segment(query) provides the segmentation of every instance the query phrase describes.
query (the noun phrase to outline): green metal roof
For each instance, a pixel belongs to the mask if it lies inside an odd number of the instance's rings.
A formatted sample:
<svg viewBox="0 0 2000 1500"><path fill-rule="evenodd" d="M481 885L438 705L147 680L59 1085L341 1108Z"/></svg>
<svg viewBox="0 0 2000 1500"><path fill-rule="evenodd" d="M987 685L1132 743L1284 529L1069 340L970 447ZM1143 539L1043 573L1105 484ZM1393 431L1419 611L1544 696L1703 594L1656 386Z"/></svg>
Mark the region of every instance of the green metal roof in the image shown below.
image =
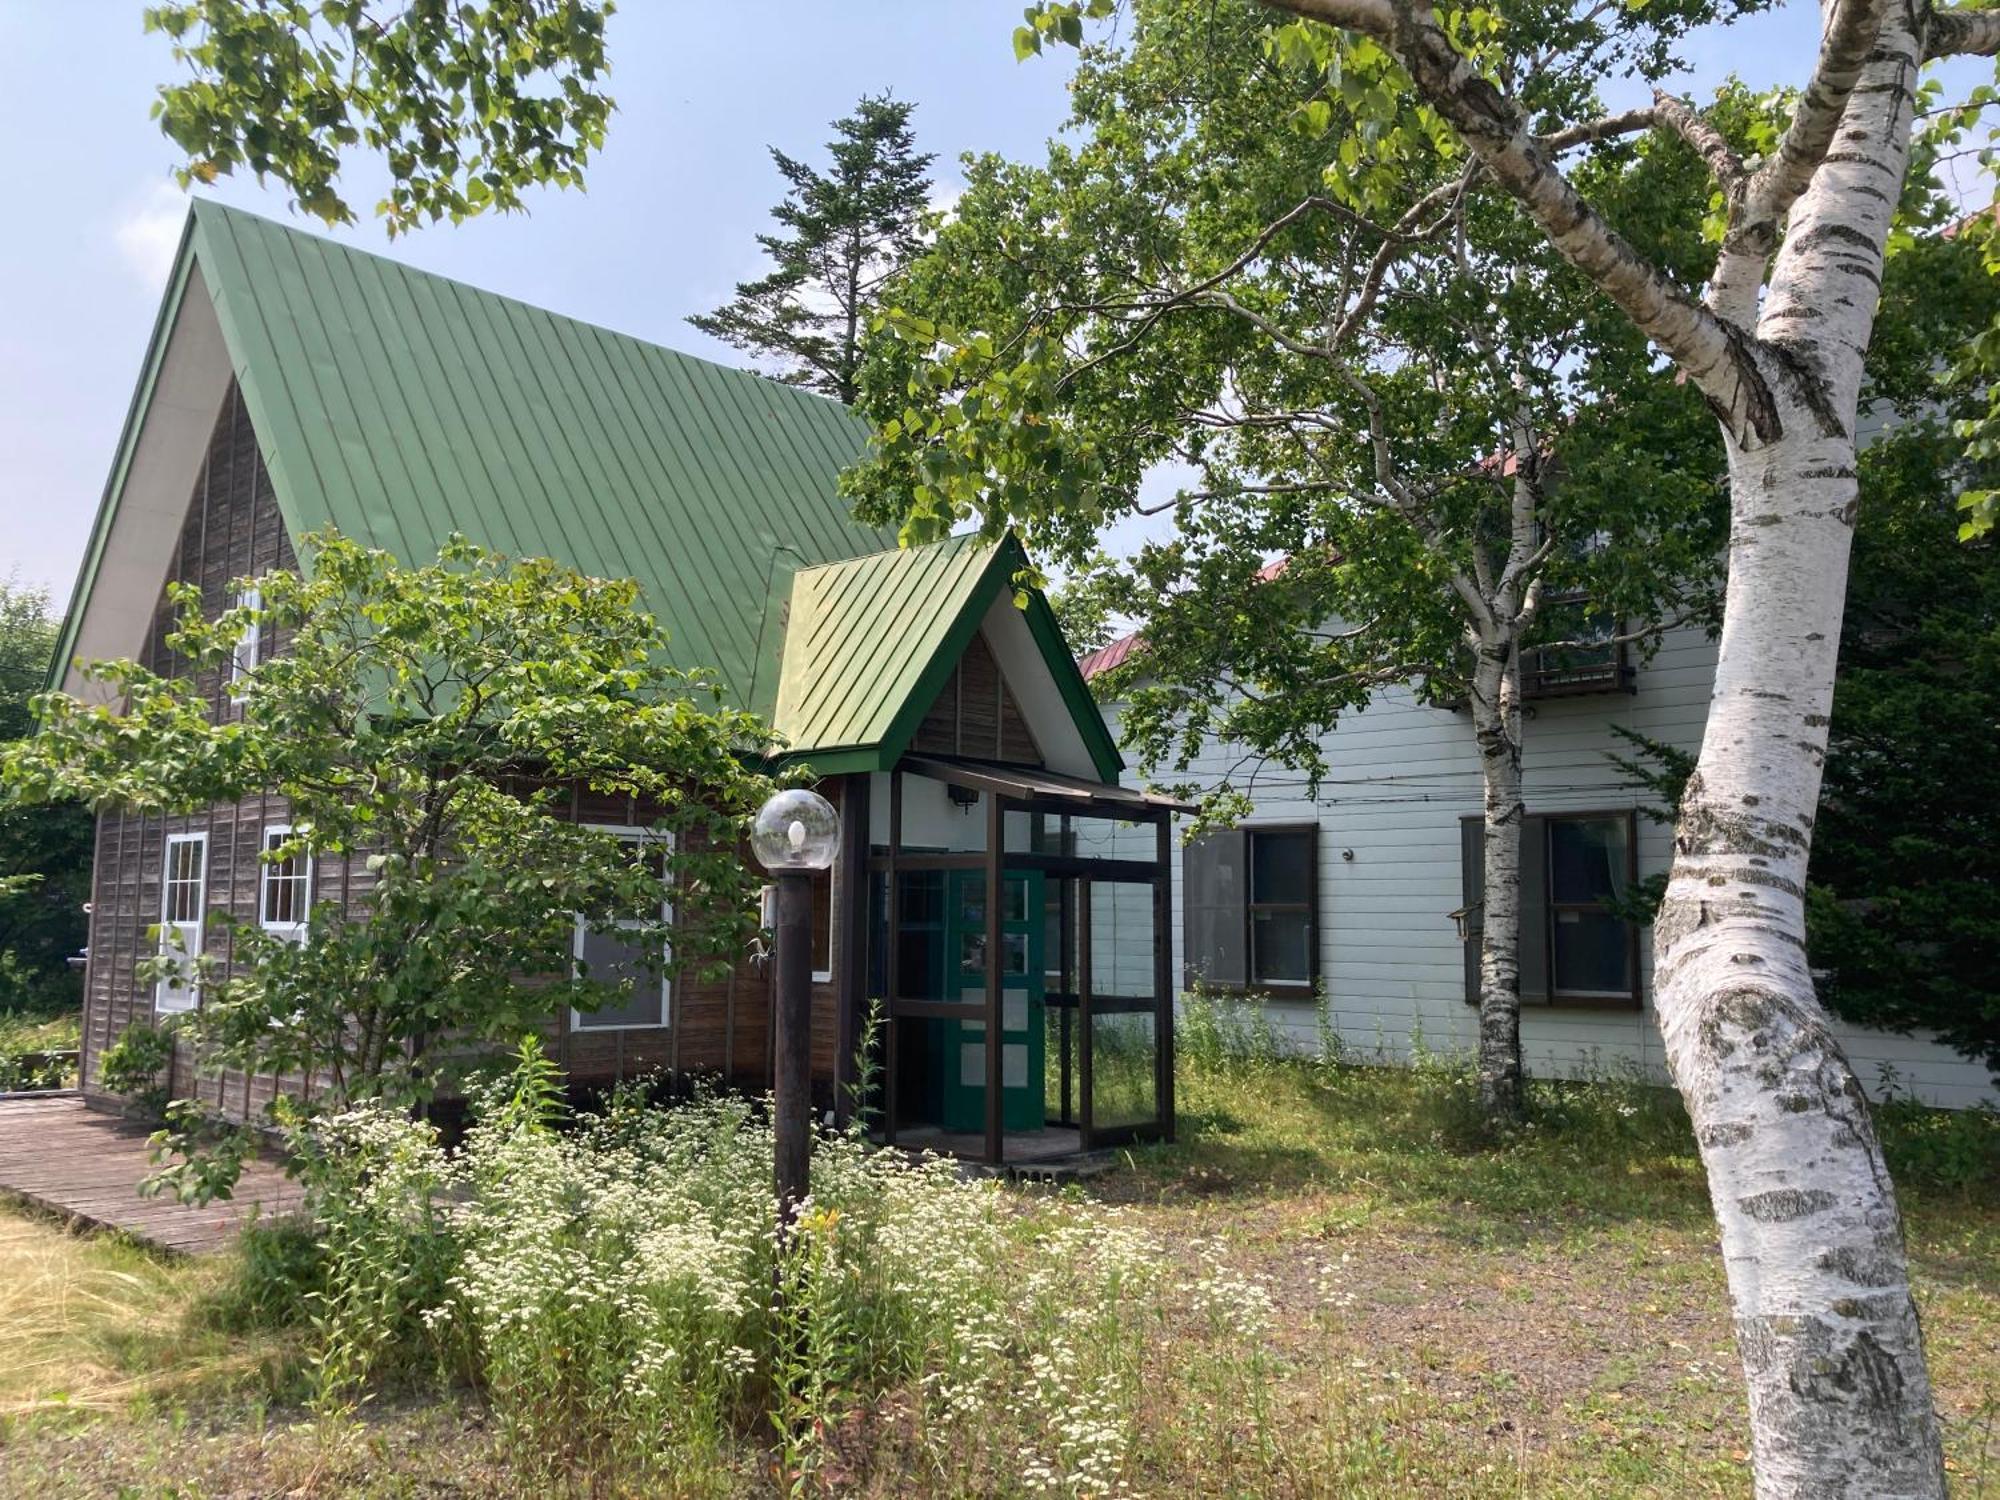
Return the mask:
<svg viewBox="0 0 2000 1500"><path fill-rule="evenodd" d="M992 547L968 537L897 551L894 532L857 524L837 490L837 474L864 451L866 425L839 403L469 286L206 200L195 199L51 671L54 687L71 656L191 269L207 289L287 527L295 537L328 525L412 563L430 558L453 531L514 556L547 555L596 576L637 578L648 608L668 631L673 664L716 672L734 703L771 718L801 758L825 773L893 765L993 602L1026 561L1012 536ZM1102 777L1115 781L1123 764L1042 596L1030 592L1026 620Z"/></svg>
<svg viewBox="0 0 2000 1500"><path fill-rule="evenodd" d="M795 759L807 761L822 774L889 767L901 756L997 597L1009 590L1026 557L1011 535L995 546L975 536L960 536L923 547L889 551L798 571L794 579L773 725ZM1123 763L1044 599L1032 590L1027 599L1027 621L1045 662L1054 676L1100 775L1115 782Z"/></svg>
<svg viewBox="0 0 2000 1500"><path fill-rule="evenodd" d="M452 531L512 555L548 555L594 575L638 578L648 607L669 633L674 665L715 670L734 702L768 715L776 699L781 606L795 568L893 547L895 534L857 524L835 489L838 472L862 452L867 429L846 407L822 397L533 307L206 200L195 200L172 285L184 285L190 258L205 280L287 524L295 536L327 525L412 562L429 559ZM80 618L120 484L115 470L71 614ZM144 382L125 441L129 449L145 406Z"/></svg>

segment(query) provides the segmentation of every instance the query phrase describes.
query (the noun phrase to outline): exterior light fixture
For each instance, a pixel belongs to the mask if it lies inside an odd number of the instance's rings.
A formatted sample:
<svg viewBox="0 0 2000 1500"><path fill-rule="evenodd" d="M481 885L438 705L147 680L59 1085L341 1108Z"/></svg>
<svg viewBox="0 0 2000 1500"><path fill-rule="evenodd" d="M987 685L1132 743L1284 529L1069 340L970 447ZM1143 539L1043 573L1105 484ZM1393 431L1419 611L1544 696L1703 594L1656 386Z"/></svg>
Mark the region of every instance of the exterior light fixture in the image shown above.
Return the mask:
<svg viewBox="0 0 2000 1500"><path fill-rule="evenodd" d="M811 1146L810 1073L811 975L813 946L811 876L831 866L841 844L838 813L826 799L806 789L791 789L774 794L758 811L749 834L752 849L762 866L776 878L773 1079L774 1181L780 1234L788 1234L799 1204L808 1196Z"/></svg>
<svg viewBox="0 0 2000 1500"><path fill-rule="evenodd" d="M763 867L773 875L829 869L838 853L840 837L838 813L828 801L810 790L795 788L777 793L759 809L750 832L752 850Z"/></svg>

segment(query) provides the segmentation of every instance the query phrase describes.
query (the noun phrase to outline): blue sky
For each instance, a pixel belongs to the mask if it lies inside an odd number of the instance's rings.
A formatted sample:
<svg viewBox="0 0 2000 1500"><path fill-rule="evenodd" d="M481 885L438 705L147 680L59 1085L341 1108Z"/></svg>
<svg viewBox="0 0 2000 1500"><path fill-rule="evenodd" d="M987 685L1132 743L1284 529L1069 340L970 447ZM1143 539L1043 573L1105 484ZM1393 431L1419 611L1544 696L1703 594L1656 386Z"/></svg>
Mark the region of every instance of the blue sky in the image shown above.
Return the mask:
<svg viewBox="0 0 2000 1500"><path fill-rule="evenodd" d="M810 156L859 94L888 88L918 104L915 126L945 193L956 183L955 159L969 149L1033 158L1065 114L1066 57L1013 62L1009 40L1022 0L772 0L756 6L625 0L608 34L618 111L586 192L537 195L530 213L434 227L387 246L380 227L366 221L341 237L455 277L695 353L736 360L681 320L715 305L759 266L754 239L781 190L766 144ZM112 454L185 207L169 176L176 155L147 116L154 86L173 71L163 40L141 33L141 0L0 0L0 137L9 143L9 231L0 240L0 572L50 586L59 604L66 598ZM1737 70L1756 83L1801 81L1818 27L1815 6L1791 0L1775 12L1687 47L1696 91ZM216 197L284 217L284 193L243 180L218 184ZM380 176L364 169L349 180L357 209L379 197ZM1965 64L1953 82L1977 81L1978 64ZM1610 86L1611 105L1638 101Z"/></svg>

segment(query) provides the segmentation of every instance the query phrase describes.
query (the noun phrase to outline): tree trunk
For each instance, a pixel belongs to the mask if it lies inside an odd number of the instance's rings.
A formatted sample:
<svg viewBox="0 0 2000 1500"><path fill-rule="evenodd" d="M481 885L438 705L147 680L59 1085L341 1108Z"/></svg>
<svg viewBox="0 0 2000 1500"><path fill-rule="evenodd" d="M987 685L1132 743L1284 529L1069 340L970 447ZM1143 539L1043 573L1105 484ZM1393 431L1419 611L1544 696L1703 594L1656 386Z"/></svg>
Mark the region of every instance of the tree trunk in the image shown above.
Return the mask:
<svg viewBox="0 0 2000 1500"><path fill-rule="evenodd" d="M1520 1051L1520 918L1521 839L1524 816L1518 652L1512 639L1482 642L1475 667L1471 705L1483 779L1482 899L1477 1074L1481 1110L1489 1125L1504 1126L1520 1121L1525 1107L1525 1083Z"/></svg>
<svg viewBox="0 0 2000 1500"><path fill-rule="evenodd" d="M1682 803L1669 888L1655 927L1656 1003L1670 1067L1691 1114L1716 1213L1749 1395L1758 1492L1762 1497L1942 1496L1941 1446L1895 1200L1862 1092L1818 1005L1805 951L1803 890L1825 749L1856 495L1854 430L1861 371L1879 289L1883 245L1907 162L1917 45L1908 4L1893 10L1840 126L1839 143L1794 211L1759 322L1761 369L1776 400L1782 436L1748 451L1731 443L1731 559L1721 652L1699 762Z"/></svg>

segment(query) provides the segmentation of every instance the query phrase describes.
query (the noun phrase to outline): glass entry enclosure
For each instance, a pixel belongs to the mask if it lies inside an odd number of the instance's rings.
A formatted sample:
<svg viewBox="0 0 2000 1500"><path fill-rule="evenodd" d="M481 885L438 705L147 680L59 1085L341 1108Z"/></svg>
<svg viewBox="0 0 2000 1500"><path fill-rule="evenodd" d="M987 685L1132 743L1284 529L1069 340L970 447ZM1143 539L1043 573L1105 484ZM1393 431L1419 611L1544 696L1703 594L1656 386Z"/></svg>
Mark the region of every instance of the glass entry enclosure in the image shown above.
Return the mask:
<svg viewBox="0 0 2000 1500"><path fill-rule="evenodd" d="M885 1141L1001 1163L1047 1161L1129 1141L1172 1136L1172 1060L1169 913L1172 801L1023 767L910 756L885 781L886 816L876 818L868 879L869 992L883 998L873 1108Z"/></svg>

